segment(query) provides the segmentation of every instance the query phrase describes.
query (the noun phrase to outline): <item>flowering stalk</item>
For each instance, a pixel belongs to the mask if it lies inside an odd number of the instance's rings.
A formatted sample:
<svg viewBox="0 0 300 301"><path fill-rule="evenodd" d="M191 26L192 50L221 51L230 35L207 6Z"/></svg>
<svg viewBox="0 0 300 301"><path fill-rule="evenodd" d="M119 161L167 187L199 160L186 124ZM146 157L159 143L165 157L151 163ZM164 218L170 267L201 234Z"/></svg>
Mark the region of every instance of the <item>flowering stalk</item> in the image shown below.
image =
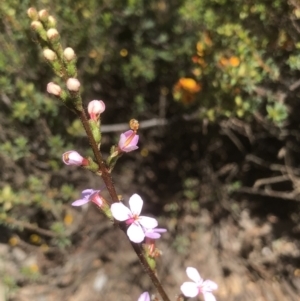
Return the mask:
<svg viewBox="0 0 300 301"><path fill-rule="evenodd" d="M92 134L85 111L78 112L79 117L82 123L87 135L95 157L96 161L99 165L99 168L101 172L101 176L109 193L113 203L118 203L119 201L112 179L111 175L108 170L102 158L102 154L99 152L97 144ZM170 301L170 300L163 288L155 273L149 264L145 256L142 248L140 244L137 244L130 241L131 245L135 252L141 264L146 272L150 278L153 284L164 301ZM126 233L127 229L125 223L119 223L119 227Z"/></svg>
<svg viewBox="0 0 300 301"><path fill-rule="evenodd" d="M53 51L55 55L51 52L46 52L46 57L55 73L66 82L68 93L65 103L80 119L86 133L95 157L95 161L88 158L88 165L85 165L86 161L79 156L72 154L65 155L66 162L71 162L84 167L90 166L96 166L97 170L96 173L101 175L111 199L110 203L120 203L112 179L109 166L105 163L94 136L85 111L82 106L82 101L80 93L80 83L76 78L77 71L73 68L76 61L74 54L70 50L64 51L61 45L59 34L55 27L56 23L54 18L48 15L47 11L43 10L37 15L35 9L28 9L28 15L33 20L31 27L37 34L40 42L43 48ZM144 269L149 276L164 301L170 301L154 272L149 265L145 256L141 245L131 241L131 244L141 263ZM132 149L132 145L137 143L138 137L136 133L138 126L137 121L132 121L130 135L125 134L125 140L118 146L117 155L137 148L135 144ZM49 86L49 92L59 97L64 93L64 90L54 84ZM126 233L127 227L125 223L119 223L119 227ZM99 199L95 199L96 195L89 196L93 202L100 204ZM86 195L82 197L86 202Z"/></svg>

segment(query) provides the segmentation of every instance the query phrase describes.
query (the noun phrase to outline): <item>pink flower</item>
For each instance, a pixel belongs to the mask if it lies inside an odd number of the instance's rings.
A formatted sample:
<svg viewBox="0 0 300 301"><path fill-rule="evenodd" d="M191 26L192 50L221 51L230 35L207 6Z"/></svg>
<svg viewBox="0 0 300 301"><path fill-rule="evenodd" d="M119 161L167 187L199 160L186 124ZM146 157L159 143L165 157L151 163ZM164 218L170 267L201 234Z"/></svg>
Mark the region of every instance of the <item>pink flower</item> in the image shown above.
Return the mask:
<svg viewBox="0 0 300 301"><path fill-rule="evenodd" d="M83 166L88 165L88 161L77 152L72 150L66 152L62 155L62 159L65 164L68 165Z"/></svg>
<svg viewBox="0 0 300 301"><path fill-rule="evenodd" d="M97 121L99 118L100 114L104 112L105 110L105 105L103 101L101 100L92 100L94 101L89 102L88 107L88 112L90 116L91 119Z"/></svg>
<svg viewBox="0 0 300 301"><path fill-rule="evenodd" d="M127 234L129 238L132 242L139 243L143 241L145 237L144 229L150 229L154 228L158 225L157 221L153 218L144 216L140 216L141 210L143 205L143 201L138 194L135 194L130 197L129 201L129 205L130 209L120 202L119 203L115 203L111 205L111 211L114 218L119 221L126 221L126 224L130 225L127 230Z"/></svg>
<svg viewBox="0 0 300 301"><path fill-rule="evenodd" d="M137 144L139 139L139 135L136 135L136 132L132 130L128 130L120 135L120 139L118 145L120 151L123 152L130 152L134 150L138 149L138 148Z"/></svg>
<svg viewBox="0 0 300 301"><path fill-rule="evenodd" d="M161 228L154 228L152 229L145 229L144 232L146 237L152 239L158 239L162 236L161 235L160 233L164 233L167 232L167 229Z"/></svg>
<svg viewBox="0 0 300 301"><path fill-rule="evenodd" d="M216 301L216 299L212 293L212 291L217 289L218 285L214 282L210 280L203 280L200 275L196 269L192 267L188 267L186 270L187 275L190 279L194 281L195 282L184 282L181 286L181 290L185 297L194 297L201 293L203 294L204 298L205 301Z"/></svg>
<svg viewBox="0 0 300 301"><path fill-rule="evenodd" d="M79 199L75 201L70 205L75 206L81 206L89 202L93 202L94 203L98 206L100 207L103 205L103 201L100 195L99 196L100 190L86 189L82 191L82 194L81 199Z"/></svg>
<svg viewBox="0 0 300 301"><path fill-rule="evenodd" d="M138 300L139 301L150 301L150 296L148 292L145 292L141 294Z"/></svg>

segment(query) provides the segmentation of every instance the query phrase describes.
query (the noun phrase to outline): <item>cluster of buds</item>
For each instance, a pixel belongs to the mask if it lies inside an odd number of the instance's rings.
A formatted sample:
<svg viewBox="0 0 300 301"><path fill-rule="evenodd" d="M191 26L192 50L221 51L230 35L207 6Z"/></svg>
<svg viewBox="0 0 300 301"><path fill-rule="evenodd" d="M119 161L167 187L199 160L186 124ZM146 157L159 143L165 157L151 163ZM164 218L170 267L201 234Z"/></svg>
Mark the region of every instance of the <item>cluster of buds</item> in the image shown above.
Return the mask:
<svg viewBox="0 0 300 301"><path fill-rule="evenodd" d="M56 19L48 13L47 10L41 10L38 12L34 7L28 9L27 14L32 21L31 24L31 28L35 33L37 37L37 41L43 46L43 55L45 59L51 67L55 74L65 82L66 86L66 91L59 85L51 82L47 86L47 92L61 99L70 109L82 111L82 101L79 93L80 87L80 83L77 78L76 55L73 49L69 47L63 49L61 44L59 32L56 27Z"/></svg>
<svg viewBox="0 0 300 301"><path fill-rule="evenodd" d="M126 131L120 135L119 144L112 147L110 156L107 158L106 162L108 170L111 171L115 165L118 159L123 153L127 153L138 149L137 145L139 140L139 135L137 135L138 125L138 121L133 118L130 122L131 130ZM101 137L101 129L100 116L105 110L105 103L101 100L94 100L89 102L87 110L90 117L88 121L92 132L93 137L100 149ZM78 152L74 151L69 151L63 154L62 159L66 165L70 165L81 166L93 171L95 170L88 167L92 163L97 164L89 158L83 158ZM62 92L59 86L53 83L49 83L47 87L48 92L50 91L54 94L58 94Z"/></svg>

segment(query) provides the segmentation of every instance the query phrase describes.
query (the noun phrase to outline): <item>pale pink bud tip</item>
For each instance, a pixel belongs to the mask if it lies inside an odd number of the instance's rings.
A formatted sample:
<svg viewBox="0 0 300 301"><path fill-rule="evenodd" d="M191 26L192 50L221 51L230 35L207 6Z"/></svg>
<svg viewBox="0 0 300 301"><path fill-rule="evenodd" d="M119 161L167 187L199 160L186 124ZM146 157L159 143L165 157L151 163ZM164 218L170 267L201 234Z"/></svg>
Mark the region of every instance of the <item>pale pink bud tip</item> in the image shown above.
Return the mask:
<svg viewBox="0 0 300 301"><path fill-rule="evenodd" d="M52 27L55 27L56 25L56 19L52 16L50 15L48 18L49 25Z"/></svg>
<svg viewBox="0 0 300 301"><path fill-rule="evenodd" d="M103 101L101 100L92 100L94 101L89 102L88 107L88 112L90 116L91 119L97 121L99 118L100 114L104 112L105 110L105 105Z"/></svg>
<svg viewBox="0 0 300 301"><path fill-rule="evenodd" d="M68 47L64 50L64 52L63 53L65 58L67 61L71 61L71 60L75 59L76 56L74 50L72 48Z"/></svg>
<svg viewBox="0 0 300 301"><path fill-rule="evenodd" d="M52 94L56 96L59 96L62 91L61 87L58 85L52 82L51 82L47 84L47 92L50 94Z"/></svg>
<svg viewBox="0 0 300 301"><path fill-rule="evenodd" d="M63 154L62 157L63 162L67 165L74 165L79 166L84 165L84 163L86 159L81 156L78 152L74 151L68 151Z"/></svg>
<svg viewBox="0 0 300 301"><path fill-rule="evenodd" d="M37 10L33 7L32 7L28 9L27 12L28 17L33 20L37 20L38 16Z"/></svg>
<svg viewBox="0 0 300 301"><path fill-rule="evenodd" d="M69 78L66 83L67 87L67 88L69 91L78 92L80 87L80 81L79 83L78 79L74 78Z"/></svg>
<svg viewBox="0 0 300 301"><path fill-rule="evenodd" d="M55 52L50 49L45 49L44 51L43 49L43 54L45 58L49 61L53 61L57 59L57 56Z"/></svg>
<svg viewBox="0 0 300 301"><path fill-rule="evenodd" d="M39 15L40 20L45 21L47 20L49 15L47 11L48 10L42 9L44 10L40 10L38 13L38 17Z"/></svg>
<svg viewBox="0 0 300 301"><path fill-rule="evenodd" d="M34 21L32 22L31 23L31 28L35 30L38 30L43 28L43 26L41 22L39 21Z"/></svg>
<svg viewBox="0 0 300 301"><path fill-rule="evenodd" d="M59 35L58 31L54 28L50 28L47 32L47 36L49 40L55 38L59 36Z"/></svg>

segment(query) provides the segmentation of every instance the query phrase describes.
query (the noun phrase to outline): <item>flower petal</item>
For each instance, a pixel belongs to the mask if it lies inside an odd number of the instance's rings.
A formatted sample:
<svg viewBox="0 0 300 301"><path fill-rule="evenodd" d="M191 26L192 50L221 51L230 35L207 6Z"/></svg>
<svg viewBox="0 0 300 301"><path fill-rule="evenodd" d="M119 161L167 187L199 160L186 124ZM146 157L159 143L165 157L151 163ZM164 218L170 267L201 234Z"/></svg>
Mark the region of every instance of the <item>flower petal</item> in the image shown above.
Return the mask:
<svg viewBox="0 0 300 301"><path fill-rule="evenodd" d="M113 203L111 206L111 210L112 214L115 219L120 221L124 221L130 218L132 215L131 211L122 203L118 202L120 203Z"/></svg>
<svg viewBox="0 0 300 301"><path fill-rule="evenodd" d="M197 283L198 283L198 284L203 282L203 280L200 275L198 271L196 271L198 270L192 267L188 267L186 270L187 276L192 280Z"/></svg>
<svg viewBox="0 0 300 301"><path fill-rule="evenodd" d="M158 223L156 219L150 217L144 216L139 216L138 222L145 228L150 229L157 227Z"/></svg>
<svg viewBox="0 0 300 301"><path fill-rule="evenodd" d="M95 192L97 191L93 189L86 189L82 191L82 198L86 198L87 196L87 198ZM101 191L99 190L98 190L99 192Z"/></svg>
<svg viewBox="0 0 300 301"><path fill-rule="evenodd" d="M184 282L181 286L180 288L184 296L193 298L194 297L198 295L199 291L197 286L196 283L192 282Z"/></svg>
<svg viewBox="0 0 300 301"><path fill-rule="evenodd" d="M139 135L135 135L131 142L132 145L137 145L137 144L139 140Z"/></svg>
<svg viewBox="0 0 300 301"><path fill-rule="evenodd" d="M141 212L143 205L143 201L141 197L137 194L134 194L130 197L129 202L129 206L133 215L139 215Z"/></svg>
<svg viewBox="0 0 300 301"><path fill-rule="evenodd" d="M205 280L202 285L202 289L203 291L210 292L214 290L218 289L218 287L217 283L214 282L210 280Z"/></svg>
<svg viewBox="0 0 300 301"><path fill-rule="evenodd" d="M127 234L129 238L132 242L139 243L143 241L145 237L145 236L144 232L141 226L137 223L134 223L130 225L127 231Z"/></svg>
<svg viewBox="0 0 300 301"><path fill-rule="evenodd" d="M131 146L127 146L127 147L122 149L123 151L127 153L128 152L130 152L139 148L138 146L132 145Z"/></svg>
<svg viewBox="0 0 300 301"><path fill-rule="evenodd" d="M150 232L152 231L148 232L146 230L145 235L147 237L153 239L157 239L161 237L161 234L154 232Z"/></svg>
<svg viewBox="0 0 300 301"><path fill-rule="evenodd" d="M139 301L150 301L150 296L148 292L145 292L141 294L138 300Z"/></svg>
<svg viewBox="0 0 300 301"><path fill-rule="evenodd" d="M74 206L81 206L89 202L90 200L87 198L83 198L85 199L80 199L75 201L70 205Z"/></svg>
<svg viewBox="0 0 300 301"><path fill-rule="evenodd" d="M204 300L207 301L216 301L216 299L214 295L212 293L208 292L203 292Z"/></svg>
<svg viewBox="0 0 300 301"><path fill-rule="evenodd" d="M119 141L118 146L122 149L124 145L127 138L125 135L126 134L121 134L120 137Z"/></svg>

